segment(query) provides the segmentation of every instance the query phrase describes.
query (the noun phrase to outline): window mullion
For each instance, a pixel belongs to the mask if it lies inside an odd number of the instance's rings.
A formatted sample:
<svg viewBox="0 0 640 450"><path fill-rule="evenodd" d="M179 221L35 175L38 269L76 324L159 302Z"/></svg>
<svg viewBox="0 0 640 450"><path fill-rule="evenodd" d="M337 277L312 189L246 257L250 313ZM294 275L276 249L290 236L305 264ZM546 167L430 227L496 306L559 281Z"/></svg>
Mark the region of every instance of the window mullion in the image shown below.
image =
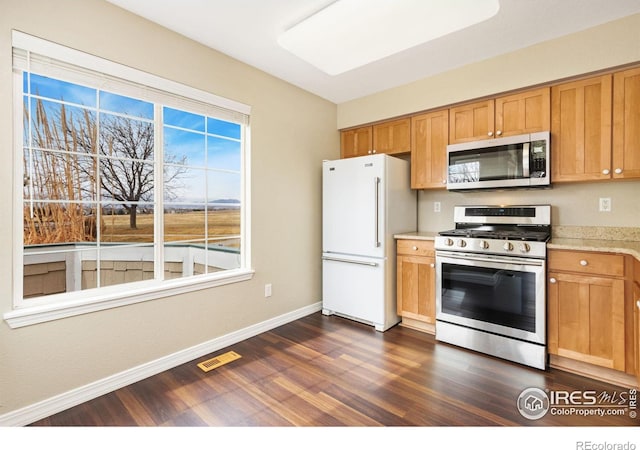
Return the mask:
<svg viewBox="0 0 640 450"><path fill-rule="evenodd" d="M164 143L163 110L162 105L155 103L154 108L154 200L154 259L154 278L159 281L164 280L165 251L164 222L164 172L163 168L164 156Z"/></svg>

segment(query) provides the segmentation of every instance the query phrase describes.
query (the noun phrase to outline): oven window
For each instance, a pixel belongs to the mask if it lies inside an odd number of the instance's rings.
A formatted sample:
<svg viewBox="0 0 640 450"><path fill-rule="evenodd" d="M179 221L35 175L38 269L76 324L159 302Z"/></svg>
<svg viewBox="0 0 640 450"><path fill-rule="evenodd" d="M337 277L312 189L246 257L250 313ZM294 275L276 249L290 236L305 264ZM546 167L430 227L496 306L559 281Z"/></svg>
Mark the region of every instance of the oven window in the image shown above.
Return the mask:
<svg viewBox="0 0 640 450"><path fill-rule="evenodd" d="M531 332L535 332L535 304L536 290L534 273L482 267L476 267L442 263L442 290L441 294L442 312L452 315Z"/></svg>

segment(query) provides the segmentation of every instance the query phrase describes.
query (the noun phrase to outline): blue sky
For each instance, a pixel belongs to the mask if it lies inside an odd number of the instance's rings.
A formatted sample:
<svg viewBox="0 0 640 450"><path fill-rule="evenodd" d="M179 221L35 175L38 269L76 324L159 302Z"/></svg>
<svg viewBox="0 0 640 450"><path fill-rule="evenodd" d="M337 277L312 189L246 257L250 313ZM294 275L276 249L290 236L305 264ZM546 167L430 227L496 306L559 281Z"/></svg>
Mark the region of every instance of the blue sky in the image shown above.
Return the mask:
<svg viewBox="0 0 640 450"><path fill-rule="evenodd" d="M163 127L165 162L181 161L184 156L188 167L184 171L174 192L178 194L176 201L211 201L219 199L240 199L241 141L241 125L165 106L162 108L164 123ZM111 112L125 115L133 120L153 121L154 105L149 102L34 74L24 74L23 88L26 95L30 86L30 94L44 98L43 103L50 117L56 117L61 109L61 102L65 102L65 110L78 119L88 107L94 120L99 116L96 110L99 103L101 113Z"/></svg>

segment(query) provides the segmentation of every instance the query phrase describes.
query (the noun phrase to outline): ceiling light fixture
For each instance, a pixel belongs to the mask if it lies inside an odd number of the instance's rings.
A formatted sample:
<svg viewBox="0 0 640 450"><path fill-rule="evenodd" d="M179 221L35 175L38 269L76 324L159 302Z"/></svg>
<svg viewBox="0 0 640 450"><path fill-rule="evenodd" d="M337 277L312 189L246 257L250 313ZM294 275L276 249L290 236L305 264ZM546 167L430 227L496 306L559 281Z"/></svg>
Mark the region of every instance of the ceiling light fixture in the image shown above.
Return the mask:
<svg viewBox="0 0 640 450"><path fill-rule="evenodd" d="M499 0L338 0L284 32L278 39L278 45L330 75L337 75L486 20L494 16L500 8Z"/></svg>

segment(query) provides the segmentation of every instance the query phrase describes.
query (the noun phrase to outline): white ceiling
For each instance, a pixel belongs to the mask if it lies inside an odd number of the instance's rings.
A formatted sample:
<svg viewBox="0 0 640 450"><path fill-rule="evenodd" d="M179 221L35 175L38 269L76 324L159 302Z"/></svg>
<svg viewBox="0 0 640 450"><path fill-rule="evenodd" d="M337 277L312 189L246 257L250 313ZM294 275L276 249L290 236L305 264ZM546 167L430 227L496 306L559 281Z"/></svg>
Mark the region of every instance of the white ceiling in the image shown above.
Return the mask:
<svg viewBox="0 0 640 450"><path fill-rule="evenodd" d="M500 0L500 12L489 20L453 34L410 49L384 59L336 76L328 75L284 50L276 43L279 34L335 0L106 0L112 3L214 49L336 103L340 103L401 85L461 66L512 51L640 12L640 0Z"/></svg>

